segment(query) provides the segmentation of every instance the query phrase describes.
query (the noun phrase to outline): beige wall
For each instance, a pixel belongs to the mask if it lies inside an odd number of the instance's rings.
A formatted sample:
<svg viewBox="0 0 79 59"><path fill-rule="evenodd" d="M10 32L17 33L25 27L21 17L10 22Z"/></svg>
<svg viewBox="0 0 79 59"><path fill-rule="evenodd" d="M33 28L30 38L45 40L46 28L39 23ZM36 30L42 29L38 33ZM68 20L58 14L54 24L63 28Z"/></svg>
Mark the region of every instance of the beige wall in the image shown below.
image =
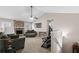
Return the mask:
<svg viewBox="0 0 79 59"><path fill-rule="evenodd" d="M29 22L24 22L24 32L28 31L26 30L31 30L31 23Z"/></svg>
<svg viewBox="0 0 79 59"><path fill-rule="evenodd" d="M79 26L78 28L79 22L79 14L74 14L70 13L72 14L64 13L66 14L62 13L51 13L53 14L48 14L43 16L42 19L43 20L54 19L54 29L59 29L63 32L61 33L64 33L63 44L63 52L72 52L72 45L74 42L79 40ZM42 25L46 27L46 25L44 21L43 24L45 25Z"/></svg>
<svg viewBox="0 0 79 59"><path fill-rule="evenodd" d="M48 23L46 18L42 17L40 18L39 19L34 21L33 23L34 29L35 30L38 32L47 32L48 30ZM42 24L41 28L37 28L35 27L35 23L42 23Z"/></svg>

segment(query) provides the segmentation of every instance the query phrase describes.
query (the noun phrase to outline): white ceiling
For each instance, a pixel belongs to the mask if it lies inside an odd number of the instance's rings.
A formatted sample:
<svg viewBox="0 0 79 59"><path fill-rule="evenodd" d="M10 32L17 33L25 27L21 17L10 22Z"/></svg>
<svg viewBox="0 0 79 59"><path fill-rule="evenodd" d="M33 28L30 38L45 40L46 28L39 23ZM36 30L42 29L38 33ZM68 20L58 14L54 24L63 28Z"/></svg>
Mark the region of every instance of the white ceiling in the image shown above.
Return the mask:
<svg viewBox="0 0 79 59"><path fill-rule="evenodd" d="M5 18L12 19L23 20L27 20L30 16L30 7L26 6L0 6L0 18ZM33 16L40 17L45 13L40 10L34 7L33 8Z"/></svg>
<svg viewBox="0 0 79 59"><path fill-rule="evenodd" d="M37 7L38 9L43 11L47 13L79 13L79 6L45 6L43 7Z"/></svg>
<svg viewBox="0 0 79 59"><path fill-rule="evenodd" d="M30 16L30 7L28 6L0 6L0 18L7 18L11 19L24 20L28 20L28 19ZM79 13L79 6L34 6L33 9L33 15L38 17L38 18L45 14L46 13Z"/></svg>

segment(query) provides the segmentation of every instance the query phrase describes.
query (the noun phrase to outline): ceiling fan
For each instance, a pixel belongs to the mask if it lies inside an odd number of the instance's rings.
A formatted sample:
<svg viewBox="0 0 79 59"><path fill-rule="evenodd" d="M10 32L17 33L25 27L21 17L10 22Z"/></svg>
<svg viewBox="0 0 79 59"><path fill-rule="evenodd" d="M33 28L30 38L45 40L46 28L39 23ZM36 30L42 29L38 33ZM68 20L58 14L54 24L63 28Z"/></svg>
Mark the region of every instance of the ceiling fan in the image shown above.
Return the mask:
<svg viewBox="0 0 79 59"><path fill-rule="evenodd" d="M31 10L31 14L29 19L33 21L37 20L39 18L35 16L33 16L33 6L30 6Z"/></svg>

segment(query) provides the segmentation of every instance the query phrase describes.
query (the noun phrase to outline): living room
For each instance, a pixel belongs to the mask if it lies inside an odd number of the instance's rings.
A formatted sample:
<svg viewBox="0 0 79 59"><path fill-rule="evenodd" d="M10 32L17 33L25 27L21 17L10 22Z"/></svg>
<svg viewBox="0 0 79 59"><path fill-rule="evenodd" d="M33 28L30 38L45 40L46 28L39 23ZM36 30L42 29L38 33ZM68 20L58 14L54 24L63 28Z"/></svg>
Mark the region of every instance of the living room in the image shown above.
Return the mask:
<svg viewBox="0 0 79 59"><path fill-rule="evenodd" d="M4 59L8 58L6 59L28 59L26 58L31 59L62 59L66 58L66 57L74 59L79 59L79 54L78 56L79 50L79 26L78 28L79 22L79 0L0 0L0 58Z"/></svg>
<svg viewBox="0 0 79 59"><path fill-rule="evenodd" d="M45 41L44 37L48 36L49 25L47 20L42 20L42 15L43 15L45 14L41 12L37 7L29 6L22 6L24 7L16 6L17 7L11 6L13 7L9 6L3 7L1 5L0 9L0 13L2 13L0 16L0 26L1 24L0 29L0 40L1 38L0 43L0 52L3 53L8 53L12 52L21 53L34 53L32 52L37 53L47 53L51 52L51 47L50 49L51 42L49 42L50 44L48 46L44 47L41 46L44 45L44 39ZM32 18L33 16L34 20L29 18ZM38 14L40 13L40 15L36 15ZM35 12L36 11L38 12Z"/></svg>
<svg viewBox="0 0 79 59"><path fill-rule="evenodd" d="M72 53L79 52L79 51L78 47L79 48L78 44L79 38L79 28L77 27L79 23L78 24L79 14L79 7L69 6L1 6L0 9L0 52L3 53L15 53L13 52L18 53Z"/></svg>

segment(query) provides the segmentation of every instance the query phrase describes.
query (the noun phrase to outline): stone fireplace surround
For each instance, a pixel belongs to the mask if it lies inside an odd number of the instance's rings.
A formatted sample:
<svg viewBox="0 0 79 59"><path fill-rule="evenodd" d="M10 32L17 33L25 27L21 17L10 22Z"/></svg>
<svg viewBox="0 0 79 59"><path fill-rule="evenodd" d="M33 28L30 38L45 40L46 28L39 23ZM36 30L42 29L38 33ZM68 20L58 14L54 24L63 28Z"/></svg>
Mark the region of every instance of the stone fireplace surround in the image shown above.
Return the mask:
<svg viewBox="0 0 79 59"><path fill-rule="evenodd" d="M14 30L16 34L24 34L24 21L20 21L14 20Z"/></svg>

